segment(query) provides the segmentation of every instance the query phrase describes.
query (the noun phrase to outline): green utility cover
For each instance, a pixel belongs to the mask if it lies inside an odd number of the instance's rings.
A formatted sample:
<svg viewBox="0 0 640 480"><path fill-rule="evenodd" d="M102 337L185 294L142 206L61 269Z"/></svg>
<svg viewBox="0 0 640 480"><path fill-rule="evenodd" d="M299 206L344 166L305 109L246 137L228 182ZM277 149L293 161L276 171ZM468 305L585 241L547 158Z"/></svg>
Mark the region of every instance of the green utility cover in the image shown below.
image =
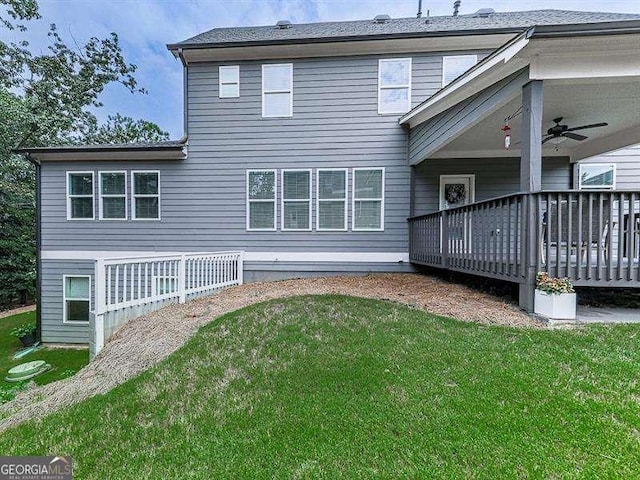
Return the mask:
<svg viewBox="0 0 640 480"><path fill-rule="evenodd" d="M9 382L16 382L32 378L46 371L52 367L44 361L40 360L26 363L18 365L10 369L5 380Z"/></svg>

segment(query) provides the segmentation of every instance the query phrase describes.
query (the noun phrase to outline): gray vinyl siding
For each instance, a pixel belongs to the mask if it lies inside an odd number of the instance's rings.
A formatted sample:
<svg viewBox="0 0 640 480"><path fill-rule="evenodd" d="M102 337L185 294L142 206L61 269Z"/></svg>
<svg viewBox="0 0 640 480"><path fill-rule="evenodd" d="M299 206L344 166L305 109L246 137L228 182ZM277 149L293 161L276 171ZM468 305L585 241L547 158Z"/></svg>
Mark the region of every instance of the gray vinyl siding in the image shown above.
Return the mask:
<svg viewBox="0 0 640 480"><path fill-rule="evenodd" d="M614 163L616 166L616 189L621 190L635 190L640 189L640 144L632 146L580 161L576 164L603 163ZM578 188L578 184L577 167L575 177L574 188Z"/></svg>
<svg viewBox="0 0 640 480"><path fill-rule="evenodd" d="M94 290L93 274L94 270L94 261L75 261L43 260L42 265L42 342L47 343L71 343L84 344L89 342L89 324L63 324L63 275L91 275L91 281L92 299Z"/></svg>
<svg viewBox="0 0 640 480"><path fill-rule="evenodd" d="M470 126L476 123L490 112L495 110L513 98L520 95L521 88L528 80L528 71L523 69L489 87L419 125L412 129L409 134L409 163L414 165L427 158Z"/></svg>
<svg viewBox="0 0 640 480"><path fill-rule="evenodd" d="M439 210L439 199L440 175L465 174L475 174L475 200L478 201L519 192L519 158L483 158L481 159L436 159L428 160L416 166L414 207L414 216L428 213ZM549 190L568 189L571 184L571 168L567 157L544 157L543 161L542 184L543 190Z"/></svg>
<svg viewBox="0 0 640 480"><path fill-rule="evenodd" d="M293 60L294 89L293 118L267 119L261 117L261 65L269 61L240 62L240 98L218 99L218 63L190 65L188 79L188 159L180 161L145 162L48 162L42 169L43 216L43 250L94 250L209 251L235 249L250 251L293 251L408 252L407 218L409 214L410 168L407 164L407 133L397 122L398 115L378 115L377 110L378 60L381 56ZM315 231L315 200L316 168L385 167L385 230L381 232L353 232L351 207L352 171L349 171L348 232L283 232L279 230L281 213L279 180L277 232L246 232L246 169L313 168L313 194L312 217ZM158 169L161 173L161 221L66 221L65 174L67 170L92 170L98 170ZM412 98L414 106L441 87L442 53L432 54L394 54L383 58L412 57ZM96 184L96 219L98 197Z"/></svg>

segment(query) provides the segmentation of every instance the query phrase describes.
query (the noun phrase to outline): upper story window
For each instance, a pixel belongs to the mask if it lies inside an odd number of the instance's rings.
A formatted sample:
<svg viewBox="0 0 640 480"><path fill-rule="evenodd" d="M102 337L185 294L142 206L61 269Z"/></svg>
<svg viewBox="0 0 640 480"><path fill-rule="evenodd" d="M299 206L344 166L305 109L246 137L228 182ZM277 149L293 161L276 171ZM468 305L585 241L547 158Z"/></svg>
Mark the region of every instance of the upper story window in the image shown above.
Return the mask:
<svg viewBox="0 0 640 480"><path fill-rule="evenodd" d="M235 98L239 97L239 66L219 66L219 98Z"/></svg>
<svg viewBox="0 0 640 480"><path fill-rule="evenodd" d="M246 224L247 230L276 230L276 170L249 170L247 173L247 215Z"/></svg>
<svg viewBox="0 0 640 480"><path fill-rule="evenodd" d="M316 214L317 218L316 222L318 231L347 231L347 169L317 169L317 199Z"/></svg>
<svg viewBox="0 0 640 480"><path fill-rule="evenodd" d="M270 64L268 65L262 65L262 117L293 117L293 64Z"/></svg>
<svg viewBox="0 0 640 480"><path fill-rule="evenodd" d="M67 172L67 220L94 220L94 172Z"/></svg>
<svg viewBox="0 0 640 480"><path fill-rule="evenodd" d="M452 81L461 75L477 63L477 55L457 55L453 56L443 56L442 83L443 87L447 85Z"/></svg>
<svg viewBox="0 0 640 480"><path fill-rule="evenodd" d="M65 276L63 278L64 287L63 312L63 323L85 323L89 322L91 282L89 276Z"/></svg>
<svg viewBox="0 0 640 480"><path fill-rule="evenodd" d="M379 65L378 88L378 113L383 114L398 114L405 113L411 109L411 58L398 58L396 59L379 59Z"/></svg>
<svg viewBox="0 0 640 480"><path fill-rule="evenodd" d="M311 230L311 170L282 170L282 230Z"/></svg>
<svg viewBox="0 0 640 480"><path fill-rule="evenodd" d="M160 173L157 171L132 171L132 220L156 220L160 219Z"/></svg>
<svg viewBox="0 0 640 480"><path fill-rule="evenodd" d="M384 168L353 168L352 209L352 229L355 231L380 231L384 230Z"/></svg>
<svg viewBox="0 0 640 480"><path fill-rule="evenodd" d="M615 164L579 164L579 189L615 189Z"/></svg>
<svg viewBox="0 0 640 480"><path fill-rule="evenodd" d="M100 194L99 211L99 218L102 220L126 220L127 216L127 201L126 172L122 171L116 172L109 172L101 171L99 174L99 189Z"/></svg>

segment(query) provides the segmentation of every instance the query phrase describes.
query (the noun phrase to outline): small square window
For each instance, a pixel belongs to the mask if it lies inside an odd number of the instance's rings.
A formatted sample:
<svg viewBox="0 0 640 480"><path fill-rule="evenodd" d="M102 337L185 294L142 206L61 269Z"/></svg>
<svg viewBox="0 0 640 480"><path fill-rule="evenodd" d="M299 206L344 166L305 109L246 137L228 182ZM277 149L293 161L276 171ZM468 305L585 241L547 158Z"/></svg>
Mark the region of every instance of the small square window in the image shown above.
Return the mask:
<svg viewBox="0 0 640 480"><path fill-rule="evenodd" d="M443 56L443 63L442 86L444 87L471 68L477 63L477 55L457 55L453 56Z"/></svg>

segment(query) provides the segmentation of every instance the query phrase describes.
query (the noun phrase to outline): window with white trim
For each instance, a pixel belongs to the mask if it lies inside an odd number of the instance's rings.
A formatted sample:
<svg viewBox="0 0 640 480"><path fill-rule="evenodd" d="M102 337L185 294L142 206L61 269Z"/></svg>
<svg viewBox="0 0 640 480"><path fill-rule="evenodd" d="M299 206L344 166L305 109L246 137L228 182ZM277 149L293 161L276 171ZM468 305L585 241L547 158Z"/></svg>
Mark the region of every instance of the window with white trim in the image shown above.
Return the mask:
<svg viewBox="0 0 640 480"><path fill-rule="evenodd" d="M122 171L113 172L109 171L99 171L99 216L100 220L126 220L127 216L127 199L126 172Z"/></svg>
<svg viewBox="0 0 640 480"><path fill-rule="evenodd" d="M67 172L67 220L94 220L94 172Z"/></svg>
<svg viewBox="0 0 640 480"><path fill-rule="evenodd" d="M471 68L477 63L477 55L455 55L451 56L443 56L442 81L442 86L444 87Z"/></svg>
<svg viewBox="0 0 640 480"><path fill-rule="evenodd" d="M616 168L615 164L579 164L579 189L615 189L615 178Z"/></svg>
<svg viewBox="0 0 640 480"><path fill-rule="evenodd" d="M347 230L347 169L318 169L316 180L317 189L316 202L316 227L318 231L343 231Z"/></svg>
<svg viewBox="0 0 640 480"><path fill-rule="evenodd" d="M380 231L384 230L384 168L353 168L353 175L352 198L352 229L355 231Z"/></svg>
<svg viewBox="0 0 640 480"><path fill-rule="evenodd" d="M132 179L132 220L156 220L160 219L160 171L131 171Z"/></svg>
<svg viewBox="0 0 640 480"><path fill-rule="evenodd" d="M63 323L89 323L91 281L89 276L69 276L65 275L63 278L64 288L63 297Z"/></svg>
<svg viewBox="0 0 640 480"><path fill-rule="evenodd" d="M305 231L311 230L311 170L306 170L297 169L293 170L282 170L281 178L282 182L282 223L281 228L288 231L292 230Z"/></svg>
<svg viewBox="0 0 640 480"><path fill-rule="evenodd" d="M379 64L378 87L378 114L398 114L405 113L411 109L411 75L412 63L411 58L396 58L394 59L380 59Z"/></svg>
<svg viewBox="0 0 640 480"><path fill-rule="evenodd" d="M219 66L219 98L235 98L239 97L239 66Z"/></svg>
<svg viewBox="0 0 640 480"><path fill-rule="evenodd" d="M262 117L289 117L293 116L293 64L269 64L267 65L262 65Z"/></svg>
<svg viewBox="0 0 640 480"><path fill-rule="evenodd" d="M276 170L247 170L247 211L246 226L247 230L276 230L276 195L277 191L276 180Z"/></svg>

